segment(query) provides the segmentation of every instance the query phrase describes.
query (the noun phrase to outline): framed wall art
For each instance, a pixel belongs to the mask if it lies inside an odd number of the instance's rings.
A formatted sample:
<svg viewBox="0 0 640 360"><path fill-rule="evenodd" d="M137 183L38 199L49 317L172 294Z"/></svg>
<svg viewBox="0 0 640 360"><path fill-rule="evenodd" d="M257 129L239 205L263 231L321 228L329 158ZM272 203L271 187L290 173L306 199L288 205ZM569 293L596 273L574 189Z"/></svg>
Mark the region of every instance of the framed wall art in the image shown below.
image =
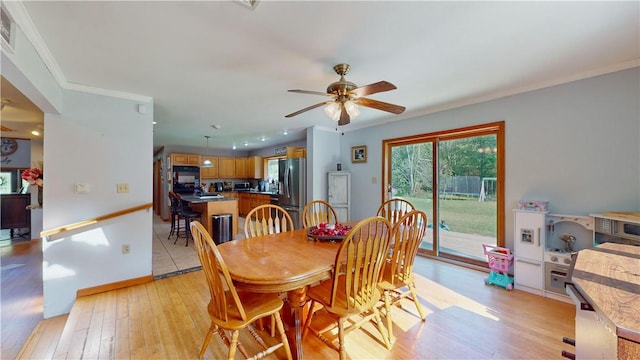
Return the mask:
<svg viewBox="0 0 640 360"><path fill-rule="evenodd" d="M366 145L362 145L360 146L355 146L351 148L351 159L352 163L363 163L367 161L367 156Z"/></svg>

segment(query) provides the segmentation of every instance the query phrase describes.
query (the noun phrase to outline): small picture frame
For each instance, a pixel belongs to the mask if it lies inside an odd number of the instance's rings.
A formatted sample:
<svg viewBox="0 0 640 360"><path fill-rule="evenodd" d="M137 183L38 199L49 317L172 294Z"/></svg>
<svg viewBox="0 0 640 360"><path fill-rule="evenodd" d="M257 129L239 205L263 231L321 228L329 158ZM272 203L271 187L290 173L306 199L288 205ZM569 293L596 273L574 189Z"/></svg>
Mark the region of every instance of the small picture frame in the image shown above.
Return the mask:
<svg viewBox="0 0 640 360"><path fill-rule="evenodd" d="M351 149L351 159L352 163L363 163L367 161L367 152L366 145L362 145L360 146L353 146Z"/></svg>

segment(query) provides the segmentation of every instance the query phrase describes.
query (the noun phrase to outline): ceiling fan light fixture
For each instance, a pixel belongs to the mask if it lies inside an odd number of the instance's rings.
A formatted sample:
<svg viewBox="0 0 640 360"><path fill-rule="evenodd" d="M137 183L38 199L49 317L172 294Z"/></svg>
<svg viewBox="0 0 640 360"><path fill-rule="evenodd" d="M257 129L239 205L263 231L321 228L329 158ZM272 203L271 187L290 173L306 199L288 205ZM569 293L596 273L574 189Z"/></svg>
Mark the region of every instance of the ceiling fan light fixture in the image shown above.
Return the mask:
<svg viewBox="0 0 640 360"><path fill-rule="evenodd" d="M349 100L344 103L344 105L346 110L349 115L352 119L356 118L360 113L359 107L353 101Z"/></svg>
<svg viewBox="0 0 640 360"><path fill-rule="evenodd" d="M326 115L330 118L335 121L339 120L340 116L341 108L339 103L337 102L332 102L326 106L324 110Z"/></svg>

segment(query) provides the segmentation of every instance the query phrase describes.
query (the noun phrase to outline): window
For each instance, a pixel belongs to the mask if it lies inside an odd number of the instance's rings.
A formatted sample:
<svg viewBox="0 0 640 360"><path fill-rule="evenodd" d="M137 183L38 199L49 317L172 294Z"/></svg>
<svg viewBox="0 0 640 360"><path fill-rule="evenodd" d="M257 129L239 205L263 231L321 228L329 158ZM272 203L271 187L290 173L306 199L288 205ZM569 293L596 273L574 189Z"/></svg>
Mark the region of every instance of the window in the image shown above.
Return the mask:
<svg viewBox="0 0 640 360"><path fill-rule="evenodd" d="M429 228L420 248L421 253L450 258L476 264L486 263L482 244L504 246L504 188L504 168L503 164L504 122L495 123L434 133L387 140L383 142L385 160L383 165L384 185L387 190L386 198L401 197L413 203L415 207L428 214Z"/></svg>
<svg viewBox="0 0 640 360"><path fill-rule="evenodd" d="M264 158L264 166L266 170L264 179L269 183L278 183L278 160L286 158L283 156L276 156L272 157Z"/></svg>

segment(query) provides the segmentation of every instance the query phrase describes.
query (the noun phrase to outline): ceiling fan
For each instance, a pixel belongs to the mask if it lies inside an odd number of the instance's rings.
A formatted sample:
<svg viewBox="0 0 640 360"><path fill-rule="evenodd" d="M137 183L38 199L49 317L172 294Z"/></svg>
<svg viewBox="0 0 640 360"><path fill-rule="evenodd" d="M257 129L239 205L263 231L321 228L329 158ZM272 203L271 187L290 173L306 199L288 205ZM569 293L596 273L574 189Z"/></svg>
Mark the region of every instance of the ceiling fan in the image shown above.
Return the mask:
<svg viewBox="0 0 640 360"><path fill-rule="evenodd" d="M341 76L339 80L330 84L327 88L326 93L314 91L300 90L287 90L291 92L327 96L333 99L324 101L284 116L288 118L292 117L321 106L326 105L325 111L332 119L337 121L340 126L349 124L351 119L356 117L359 113L357 105L368 107L397 114L404 112L405 107L384 102L363 97L364 96L386 91L395 90L396 86L386 81L382 81L359 87L344 78L350 69L350 65L346 64L338 64L333 67L334 71Z"/></svg>

